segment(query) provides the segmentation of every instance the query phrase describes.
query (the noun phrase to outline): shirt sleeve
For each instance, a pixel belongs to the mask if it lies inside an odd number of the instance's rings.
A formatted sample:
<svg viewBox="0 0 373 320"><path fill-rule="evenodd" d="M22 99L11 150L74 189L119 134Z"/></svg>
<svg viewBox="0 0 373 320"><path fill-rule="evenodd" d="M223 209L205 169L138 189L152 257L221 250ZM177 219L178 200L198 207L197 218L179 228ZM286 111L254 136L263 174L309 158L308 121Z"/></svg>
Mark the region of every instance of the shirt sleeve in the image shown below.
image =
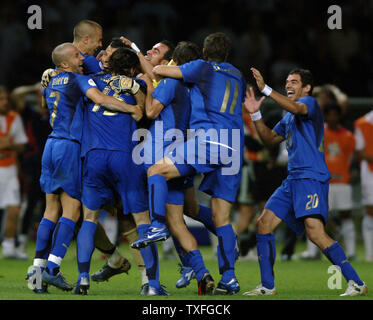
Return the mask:
<svg viewBox="0 0 373 320"><path fill-rule="evenodd" d="M13 139L13 143L16 144L24 144L28 142L28 139L26 135L22 121L19 115L17 115L14 120L11 126L9 133L10 135Z"/></svg>
<svg viewBox="0 0 373 320"><path fill-rule="evenodd" d="M182 75L184 82L192 83L196 83L199 82L204 71L208 65L207 64L204 60L198 59L199 60L194 60L184 64L180 66L179 67L182 73Z"/></svg>
<svg viewBox="0 0 373 320"><path fill-rule="evenodd" d="M314 119L316 116L317 109L318 107L315 98L308 96L304 97L302 97L297 101L303 103L307 106L308 114L302 117L305 117L307 119Z"/></svg>
<svg viewBox="0 0 373 320"><path fill-rule="evenodd" d="M91 77L79 74L76 74L75 76L76 82L83 94L86 94L87 91L92 88L96 88L97 90L97 86L93 79L91 79Z"/></svg>
<svg viewBox="0 0 373 320"><path fill-rule="evenodd" d="M165 106L169 105L174 98L178 80L173 79L169 78L164 78L160 83L155 89L155 90L152 94L153 98L159 101Z"/></svg>
<svg viewBox="0 0 373 320"><path fill-rule="evenodd" d="M85 75L89 75L98 73L98 72L102 71L101 64L100 66L100 61L95 58L95 57L88 55L84 55L83 66L83 72Z"/></svg>

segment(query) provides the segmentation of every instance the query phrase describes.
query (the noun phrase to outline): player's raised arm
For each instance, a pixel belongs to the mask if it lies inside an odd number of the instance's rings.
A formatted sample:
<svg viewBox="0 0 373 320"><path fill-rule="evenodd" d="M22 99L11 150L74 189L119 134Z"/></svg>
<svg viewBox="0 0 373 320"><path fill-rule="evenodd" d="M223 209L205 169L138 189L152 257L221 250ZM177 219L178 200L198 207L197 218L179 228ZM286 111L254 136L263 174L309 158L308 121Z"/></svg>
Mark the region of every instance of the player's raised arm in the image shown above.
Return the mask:
<svg viewBox="0 0 373 320"><path fill-rule="evenodd" d="M146 82L147 86L147 93L145 99L145 111L147 118L152 119L156 119L162 110L163 110L164 106L162 103L157 100L153 98L152 93L154 92L154 88L151 81L150 77L146 74L140 77Z"/></svg>
<svg viewBox="0 0 373 320"><path fill-rule="evenodd" d="M273 130L266 126L266 125L262 119L260 111L260 107L265 98L263 96L260 100L256 100L253 88L251 86L246 94L246 97L244 102L244 106L251 116L254 123L256 129L263 143L267 145L275 145L281 143L284 139L284 137L280 136Z"/></svg>
<svg viewBox="0 0 373 320"><path fill-rule="evenodd" d="M181 79L183 78L182 73L179 67L178 66L162 65L158 65L153 68L153 73L154 73L160 76L173 78L177 79Z"/></svg>
<svg viewBox="0 0 373 320"><path fill-rule="evenodd" d="M292 100L288 97L282 95L265 84L264 80L260 72L256 68L251 68L252 73L256 81L258 87L261 92L267 96L268 96L278 103L285 110L294 114L299 114L306 115L308 112L307 106L303 103L297 102ZM296 93L291 91L293 83L291 82L296 80L292 80L286 84L286 89L289 94L294 94Z"/></svg>
<svg viewBox="0 0 373 320"><path fill-rule="evenodd" d="M139 121L142 117L143 113L142 109L138 106L130 105L113 97L104 94L96 88L91 88L86 91L86 96L94 102L107 108L113 111L116 111L128 113L135 119L133 120Z"/></svg>

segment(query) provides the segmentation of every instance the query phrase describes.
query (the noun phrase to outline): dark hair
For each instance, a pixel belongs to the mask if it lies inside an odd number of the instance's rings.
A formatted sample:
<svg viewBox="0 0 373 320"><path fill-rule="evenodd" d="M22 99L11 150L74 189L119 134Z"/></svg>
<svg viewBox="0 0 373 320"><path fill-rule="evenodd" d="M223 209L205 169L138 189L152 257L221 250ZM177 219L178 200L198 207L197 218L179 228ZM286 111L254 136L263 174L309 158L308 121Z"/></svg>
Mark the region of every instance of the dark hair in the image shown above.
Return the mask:
<svg viewBox="0 0 373 320"><path fill-rule="evenodd" d="M109 73L114 74L123 75L131 77L131 68L139 69L140 62L138 57L134 50L127 48L118 48L111 56L108 63L109 65L108 69Z"/></svg>
<svg viewBox="0 0 373 320"><path fill-rule="evenodd" d="M119 38L112 38L111 43L110 41L110 46L113 48L129 48L131 47L122 42L123 41Z"/></svg>
<svg viewBox="0 0 373 320"><path fill-rule="evenodd" d="M231 42L229 38L225 34L221 32L216 32L218 33L213 33L207 36L204 40L203 50L204 58L207 60L214 61L219 63L227 60L231 47Z"/></svg>
<svg viewBox="0 0 373 320"><path fill-rule="evenodd" d="M331 111L336 111L339 115L340 117L342 114L342 109L340 105L336 102L334 101L330 101L326 103L324 107L324 114L326 115Z"/></svg>
<svg viewBox="0 0 373 320"><path fill-rule="evenodd" d="M291 70L288 75L297 74L300 76L302 84L302 88L308 85L312 86L308 94L311 95L314 87L314 82L312 72L311 74L310 70L298 68Z"/></svg>
<svg viewBox="0 0 373 320"><path fill-rule="evenodd" d="M169 48L168 51L165 52L163 59L170 61L172 58L175 47L175 46L171 41L167 40L163 40L158 43L160 43L167 46Z"/></svg>
<svg viewBox="0 0 373 320"><path fill-rule="evenodd" d="M187 41L183 41L179 42L174 50L172 58L178 65L181 65L193 60L200 59L202 56L201 50L195 43Z"/></svg>

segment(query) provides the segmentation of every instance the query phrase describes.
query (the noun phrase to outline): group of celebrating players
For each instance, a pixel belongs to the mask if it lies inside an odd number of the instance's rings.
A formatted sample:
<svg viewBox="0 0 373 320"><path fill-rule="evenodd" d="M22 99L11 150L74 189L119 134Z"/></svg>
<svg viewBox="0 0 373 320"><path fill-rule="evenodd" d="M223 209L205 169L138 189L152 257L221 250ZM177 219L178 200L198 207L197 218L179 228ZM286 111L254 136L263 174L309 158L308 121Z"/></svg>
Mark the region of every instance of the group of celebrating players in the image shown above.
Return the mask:
<svg viewBox="0 0 373 320"><path fill-rule="evenodd" d="M45 70L42 79L44 101L49 110L52 130L45 145L42 161L41 186L46 195L46 208L38 229L34 262L26 277L35 293L47 293L49 284L68 291L75 289L61 274L60 266L76 230L77 236L78 279L75 294L87 294L91 280L104 281L116 274L128 271L130 264L109 241L97 220L103 207L116 211L123 231L130 239L132 251L138 266L144 265L141 295L169 295L159 279L157 242L172 236L183 267L192 271L176 283L177 287L187 286L193 276L197 279L199 295L217 294L224 295L237 294L241 289L235 273L235 263L238 257L237 239L230 220L230 212L241 182L241 170L232 170L235 159L242 166L244 140L243 135L242 106L249 111L261 140L268 145L278 144L285 140L289 155L288 176L268 201L258 221L257 246L262 283L244 296L276 295L273 268L276 256L274 230L284 220L298 235L305 230L310 240L316 244L333 264L339 266L348 283L345 296L366 295L367 287L354 270L340 245L326 234L324 226L328 219L328 192L330 175L325 162L323 150L324 123L322 113L315 99L311 96L313 85L312 75L308 70L298 69L291 71L286 80L286 97L268 87L258 69L250 69L263 96L258 102L252 88L246 92L247 85L240 71L227 61L231 41L222 33L213 33L205 38L202 51L194 42L182 41L175 47L168 41L160 41L144 56L134 43L124 37L113 39L109 46L94 58L93 53L102 45L102 27L94 21L83 20L74 27L74 42L60 44L51 52L55 69ZM218 239L217 254L220 277L217 286L205 265L196 240L184 223L184 214L203 223ZM272 130L264 124L259 109L266 95L288 112ZM90 277L90 260L95 247L105 253L108 259L104 268ZM196 200L192 177L203 174L200 190L211 195L211 207L200 205ZM140 161L133 156L135 150L140 150ZM160 126L162 143L158 143ZM81 208L84 216L80 222Z"/></svg>

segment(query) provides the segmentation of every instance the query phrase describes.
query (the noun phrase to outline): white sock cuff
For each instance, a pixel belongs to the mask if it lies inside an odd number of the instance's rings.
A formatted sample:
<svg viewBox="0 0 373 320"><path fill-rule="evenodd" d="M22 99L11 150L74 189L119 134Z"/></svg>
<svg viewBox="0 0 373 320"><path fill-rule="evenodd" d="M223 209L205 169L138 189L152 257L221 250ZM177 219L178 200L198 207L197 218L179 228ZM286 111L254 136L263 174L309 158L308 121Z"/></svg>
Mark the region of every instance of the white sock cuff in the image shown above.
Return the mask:
<svg viewBox="0 0 373 320"><path fill-rule="evenodd" d="M61 265L62 259L61 257L58 257L52 254L50 254L48 258L48 261L50 261L58 265L59 266Z"/></svg>
<svg viewBox="0 0 373 320"><path fill-rule="evenodd" d="M46 266L47 262L47 260L46 259L36 258L33 261L33 266L44 267Z"/></svg>

